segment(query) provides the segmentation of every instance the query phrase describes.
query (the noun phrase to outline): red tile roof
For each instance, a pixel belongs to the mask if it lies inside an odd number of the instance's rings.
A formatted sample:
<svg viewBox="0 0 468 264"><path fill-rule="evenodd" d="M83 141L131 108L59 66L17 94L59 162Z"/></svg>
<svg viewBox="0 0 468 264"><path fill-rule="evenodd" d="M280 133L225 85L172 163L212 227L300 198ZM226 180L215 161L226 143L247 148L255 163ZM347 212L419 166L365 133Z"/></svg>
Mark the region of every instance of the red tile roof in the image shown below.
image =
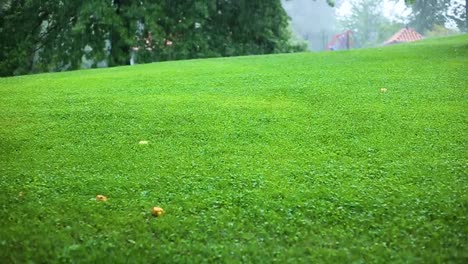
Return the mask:
<svg viewBox="0 0 468 264"><path fill-rule="evenodd" d="M406 42L411 42L415 41L420 40L424 37L423 36L414 30L410 28L403 28L395 34L383 44L386 45L399 43Z"/></svg>

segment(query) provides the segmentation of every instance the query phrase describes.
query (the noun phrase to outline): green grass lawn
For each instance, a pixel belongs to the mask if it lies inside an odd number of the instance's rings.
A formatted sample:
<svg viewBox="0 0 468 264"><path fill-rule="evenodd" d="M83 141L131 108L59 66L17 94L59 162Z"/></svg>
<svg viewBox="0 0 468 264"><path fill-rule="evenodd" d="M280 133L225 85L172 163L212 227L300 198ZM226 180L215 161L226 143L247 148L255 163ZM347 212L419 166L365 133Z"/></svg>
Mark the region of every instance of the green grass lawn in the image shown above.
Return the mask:
<svg viewBox="0 0 468 264"><path fill-rule="evenodd" d="M467 263L468 256L468 35L387 47L352 51L240 57L158 63L145 65L6 78L0 80L0 263L53 263L60 262L123 263L189 262L391 263ZM165 213L160 217L151 216L152 206L161 206ZM98 194L108 196L108 202L95 201Z"/></svg>

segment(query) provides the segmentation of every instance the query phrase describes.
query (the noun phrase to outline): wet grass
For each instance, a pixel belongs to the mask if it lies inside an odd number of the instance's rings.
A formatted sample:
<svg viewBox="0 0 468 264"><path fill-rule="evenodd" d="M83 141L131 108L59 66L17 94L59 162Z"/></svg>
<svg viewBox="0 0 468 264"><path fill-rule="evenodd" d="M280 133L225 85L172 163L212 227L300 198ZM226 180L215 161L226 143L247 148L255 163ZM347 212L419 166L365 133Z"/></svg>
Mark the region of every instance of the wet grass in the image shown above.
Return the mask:
<svg viewBox="0 0 468 264"><path fill-rule="evenodd" d="M468 68L468 35L382 48L354 51L261 56L170 62L137 66L7 78L0 79L0 257L4 263L46 262L139 263L166 262L213 262L396 263L466 262L468 258L467 108ZM156 218L151 215L152 206L162 206L165 215ZM96 202L96 195L106 195L108 202Z"/></svg>

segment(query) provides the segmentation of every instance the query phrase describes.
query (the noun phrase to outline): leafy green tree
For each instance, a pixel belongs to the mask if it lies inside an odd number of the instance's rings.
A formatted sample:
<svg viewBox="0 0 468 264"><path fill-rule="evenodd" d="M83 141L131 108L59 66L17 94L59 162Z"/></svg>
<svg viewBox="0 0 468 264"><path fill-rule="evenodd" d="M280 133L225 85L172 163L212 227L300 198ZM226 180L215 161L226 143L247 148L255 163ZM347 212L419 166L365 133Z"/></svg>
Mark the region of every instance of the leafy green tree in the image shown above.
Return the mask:
<svg viewBox="0 0 468 264"><path fill-rule="evenodd" d="M110 1L94 0L81 1L69 0L0 0L0 76L23 74L34 72L67 70L80 68L85 60L89 61L95 68L100 61L106 61L109 66L130 64L130 57L139 62L145 62L205 57L286 52L301 49L289 43L288 18L279 0L162 0L158 1L146 0L114 0Z"/></svg>
<svg viewBox="0 0 468 264"><path fill-rule="evenodd" d="M452 12L449 12L448 17L449 19L453 20L461 31L468 32L468 0L465 0L465 2L459 1L452 6Z"/></svg>
<svg viewBox="0 0 468 264"><path fill-rule="evenodd" d="M468 0L463 3L462 1L445 0L406 0L407 5L411 6L412 14L410 25L415 28L418 32L425 33L432 30L436 26L444 26L447 21L451 20L455 22L460 30L468 32L467 12L468 4ZM452 9L452 13L448 11Z"/></svg>
<svg viewBox="0 0 468 264"><path fill-rule="evenodd" d="M38 43L47 42L50 35L50 31L43 30L43 25L49 16L46 6L36 1L21 1L0 1L0 76L19 74L23 74L29 72L32 68L35 52L42 47Z"/></svg>
<svg viewBox="0 0 468 264"><path fill-rule="evenodd" d="M411 6L412 10L412 17L410 25L416 29L416 31L423 33L427 31L432 29L436 25L444 25L446 21L446 17L447 11L451 0L415 0Z"/></svg>

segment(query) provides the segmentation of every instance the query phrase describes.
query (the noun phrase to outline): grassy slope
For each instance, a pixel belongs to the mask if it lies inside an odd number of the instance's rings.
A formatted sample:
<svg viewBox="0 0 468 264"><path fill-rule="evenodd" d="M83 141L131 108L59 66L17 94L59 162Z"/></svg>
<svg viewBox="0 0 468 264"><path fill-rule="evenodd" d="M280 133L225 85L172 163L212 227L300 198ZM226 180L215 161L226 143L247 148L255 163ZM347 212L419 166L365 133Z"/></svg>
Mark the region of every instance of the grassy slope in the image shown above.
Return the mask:
<svg viewBox="0 0 468 264"><path fill-rule="evenodd" d="M146 261L259 261L263 260L349 262L462 262L468 259L467 105L468 63L468 35L383 48L357 51L245 57L186 61L0 79L0 258L7 262L31 260L123 262ZM161 218L152 218L149 209L161 205L167 213ZM94 199L97 194L109 196L108 203L98 203ZM139 140L149 140L148 146L138 145ZM380 87L387 87L388 93L380 93Z"/></svg>

